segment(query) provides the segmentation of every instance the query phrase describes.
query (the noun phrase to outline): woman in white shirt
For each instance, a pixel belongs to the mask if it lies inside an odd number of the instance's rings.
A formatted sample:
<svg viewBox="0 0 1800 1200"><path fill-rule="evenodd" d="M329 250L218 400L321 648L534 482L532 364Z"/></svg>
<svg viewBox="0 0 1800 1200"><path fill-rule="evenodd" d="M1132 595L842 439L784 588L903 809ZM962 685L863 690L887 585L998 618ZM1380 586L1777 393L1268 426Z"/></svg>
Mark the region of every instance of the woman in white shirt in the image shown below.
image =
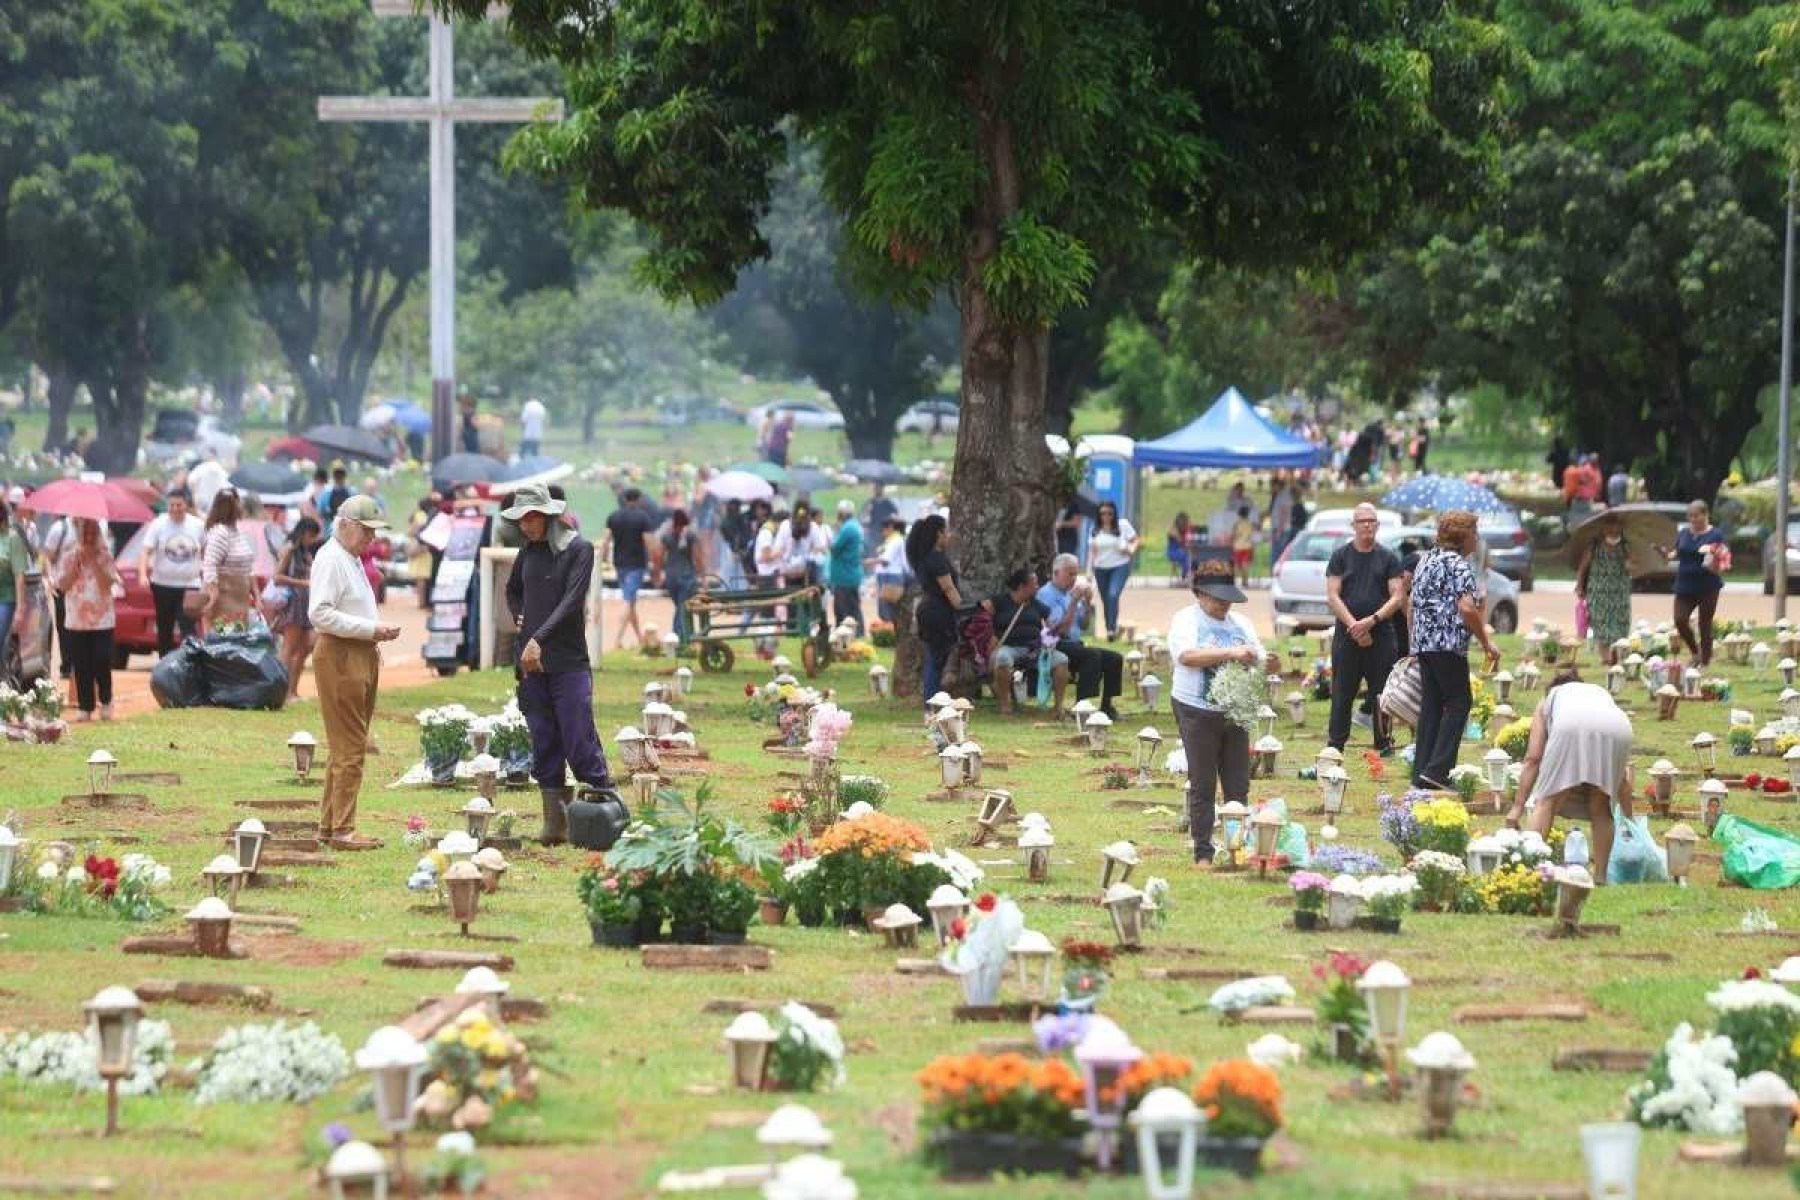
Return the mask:
<svg viewBox="0 0 1800 1200"><path fill-rule="evenodd" d="M1139 538L1131 522L1120 518L1115 505L1109 501L1099 505L1088 548L1088 568L1100 592L1108 640L1116 639L1119 620L1119 604L1123 589L1129 577L1134 556L1139 546Z"/></svg>
<svg viewBox="0 0 1800 1200"><path fill-rule="evenodd" d="M1213 669L1234 662L1256 667L1264 662L1264 653L1250 622L1230 609L1247 598L1233 581L1233 565L1228 552L1204 548L1198 552L1191 581L1196 603L1179 611L1171 623L1167 646L1174 663L1171 698L1186 760L1188 825L1196 864L1211 864L1215 854L1213 839L1216 792L1222 782L1226 802L1249 803L1250 751L1248 732L1210 704L1208 695Z"/></svg>

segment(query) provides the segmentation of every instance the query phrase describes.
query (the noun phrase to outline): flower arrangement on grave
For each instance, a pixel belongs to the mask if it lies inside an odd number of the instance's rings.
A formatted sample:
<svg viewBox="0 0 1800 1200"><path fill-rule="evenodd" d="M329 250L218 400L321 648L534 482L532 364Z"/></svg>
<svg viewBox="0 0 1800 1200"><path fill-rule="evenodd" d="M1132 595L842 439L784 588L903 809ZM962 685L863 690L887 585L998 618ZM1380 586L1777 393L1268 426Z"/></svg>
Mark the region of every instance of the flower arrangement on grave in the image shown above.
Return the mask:
<svg viewBox="0 0 1800 1200"><path fill-rule="evenodd" d="M1730 1037L1716 1034L1697 1037L1690 1023L1680 1023L1651 1064L1647 1078L1631 1089L1626 1097L1629 1118L1646 1127L1670 1127L1698 1133L1722 1135L1739 1131L1743 1118L1736 1099L1738 1076L1734 1068L1738 1053Z"/></svg>
<svg viewBox="0 0 1800 1200"><path fill-rule="evenodd" d="M26 716L47 723L59 721L63 707L63 696L53 681L47 677L37 679L26 696Z"/></svg>
<svg viewBox="0 0 1800 1200"><path fill-rule="evenodd" d="M1315 661L1313 668L1302 678L1301 690L1311 695L1314 700L1328 700L1331 694L1332 680L1332 669L1326 660L1321 659Z"/></svg>
<svg viewBox="0 0 1800 1200"><path fill-rule="evenodd" d="M1531 726L1531 718L1521 718L1502 727L1494 734L1493 745L1507 752L1514 760L1522 760L1527 752L1530 738Z"/></svg>
<svg viewBox="0 0 1800 1200"><path fill-rule="evenodd" d="M1101 778L1101 790L1129 790L1133 785L1135 774L1132 768L1123 763L1109 763L1102 767Z"/></svg>
<svg viewBox="0 0 1800 1200"><path fill-rule="evenodd" d="M851 642L841 651L834 652L834 658L843 662L859 664L874 662L876 646L867 640L858 639Z"/></svg>
<svg viewBox="0 0 1800 1200"><path fill-rule="evenodd" d="M1470 804L1485 782L1485 772L1481 766L1466 763L1458 765L1451 770L1449 781L1463 804Z"/></svg>
<svg viewBox="0 0 1800 1200"><path fill-rule="evenodd" d="M793 838L806 825L807 805L803 798L789 793L782 793L770 798L765 807L765 818L772 831L783 839Z"/></svg>
<svg viewBox="0 0 1800 1200"><path fill-rule="evenodd" d="M425 762L430 770L433 782L441 784L453 782L456 767L469 748L468 731L476 715L460 703L420 710L414 717L421 730L421 746Z"/></svg>
<svg viewBox="0 0 1800 1200"><path fill-rule="evenodd" d="M690 805L678 791L660 791L648 819L629 827L605 856L605 866L634 880L643 871L670 921L671 935L678 941L704 941L714 919L730 915L742 906L745 892L750 896L749 911L754 912L755 896L751 883L775 859L772 841L739 825L734 819L713 817L707 810L713 793L710 783L701 783ZM742 933L741 928L721 928L721 933ZM646 925L639 928L647 936L657 932Z"/></svg>
<svg viewBox="0 0 1800 1200"><path fill-rule="evenodd" d="M1500 828L1491 835L1501 846L1503 864L1530 866L1552 863L1566 836L1566 832L1561 829L1554 829L1548 840L1534 831Z"/></svg>
<svg viewBox="0 0 1800 1200"><path fill-rule="evenodd" d="M98 1091L105 1086L98 1070L95 1046L85 1032L59 1031L37 1035L21 1032L9 1036L0 1034L0 1078L13 1077L25 1083ZM131 1073L120 1081L119 1090L123 1095L145 1095L157 1092L172 1063L175 1044L169 1023L145 1018L137 1023Z"/></svg>
<svg viewBox="0 0 1800 1200"><path fill-rule="evenodd" d="M808 1092L841 1085L845 1078L845 1046L837 1025L804 1005L790 1001L782 1006L775 1019L776 1040L771 1049L768 1071L769 1077L780 1090Z"/></svg>
<svg viewBox="0 0 1800 1200"><path fill-rule="evenodd" d="M852 713L828 701L811 708L805 749L808 756L816 760L835 760L838 756L839 745L853 724Z"/></svg>
<svg viewBox="0 0 1800 1200"><path fill-rule="evenodd" d="M1256 730L1258 713L1267 701L1268 687L1266 676L1259 670L1240 663L1232 662L1212 670L1206 701L1211 707L1221 712L1225 719L1247 731Z"/></svg>
<svg viewBox="0 0 1800 1200"><path fill-rule="evenodd" d="M1110 972L1114 955L1111 947L1103 943L1067 937L1060 945L1063 963L1062 1002L1067 1005L1090 1007L1104 995L1110 979Z"/></svg>
<svg viewBox="0 0 1800 1200"><path fill-rule="evenodd" d="M1471 703L1469 720L1479 727L1485 729L1492 717L1497 702L1493 691L1484 679L1476 677L1471 679Z"/></svg>
<svg viewBox="0 0 1800 1200"><path fill-rule="evenodd" d="M1358 878L1379 873L1384 869L1381 859L1375 854L1348 846L1326 845L1315 850L1308 865L1310 869L1328 877L1345 874Z"/></svg>
<svg viewBox="0 0 1800 1200"><path fill-rule="evenodd" d="M1506 863L1475 882L1475 889L1484 911L1506 915L1548 916L1554 910L1557 890L1552 867L1546 861L1533 865L1514 862Z"/></svg>
<svg viewBox="0 0 1800 1200"><path fill-rule="evenodd" d="M1244 1059L1220 1061L1209 1066L1193 1089L1193 1098L1207 1116L1207 1134L1210 1138L1266 1140L1282 1126L1282 1093L1278 1079L1273 1071Z"/></svg>
<svg viewBox="0 0 1800 1200"><path fill-rule="evenodd" d="M1732 686L1729 680L1721 677L1710 677L1700 680L1699 691L1702 698L1709 701L1728 702L1732 699Z"/></svg>
<svg viewBox="0 0 1800 1200"><path fill-rule="evenodd" d="M935 1139L947 1134L972 1133L1008 1134L1030 1141L1057 1141L1078 1137L1083 1127L1077 1116L1083 1105L1085 1095L1081 1076L1062 1058L1031 1059L1018 1054L984 1055L943 1056L930 1062L917 1076L922 1096L921 1127Z"/></svg>
<svg viewBox="0 0 1800 1200"><path fill-rule="evenodd" d="M531 732L515 697L509 699L499 714L489 718L490 738L488 753L500 762L502 773L509 776L519 775L529 771L532 764Z"/></svg>
<svg viewBox="0 0 1800 1200"><path fill-rule="evenodd" d="M51 843L37 852L32 869L15 874L13 888L22 907L30 912L89 917L112 917L141 922L155 919L170 911L157 895L168 887L172 878L170 870L147 854L134 853L115 858L91 849L80 862L75 861L75 851L65 843Z"/></svg>
<svg viewBox="0 0 1800 1200"><path fill-rule="evenodd" d="M1312 973L1320 989L1314 1004L1318 1029L1331 1035L1336 1044L1326 1047L1327 1055L1341 1060L1360 1056L1367 1037L1367 1004L1356 986L1369 964L1354 954L1332 950L1324 963L1314 965Z"/></svg>
<svg viewBox="0 0 1800 1200"><path fill-rule="evenodd" d="M1744 785L1751 790L1771 794L1786 794L1793 790L1789 779L1779 776L1751 772L1744 776Z"/></svg>
<svg viewBox="0 0 1800 1200"><path fill-rule="evenodd" d="M620 872L608 866L603 855L591 853L577 880L577 893L593 926L637 932L647 901L653 909L655 904L650 875L647 871Z"/></svg>
<svg viewBox="0 0 1800 1200"><path fill-rule="evenodd" d="M1800 1077L1800 1056L1795 1047L1800 1038L1800 998L1782 985L1755 978L1725 982L1705 997L1714 1014L1714 1033L1729 1038L1736 1051L1736 1070L1741 1079L1763 1071L1772 1071L1791 1083Z"/></svg>
<svg viewBox="0 0 1800 1200"><path fill-rule="evenodd" d="M757 891L747 880L743 870L716 870L711 885L706 920L706 925L712 942L728 941L741 942L746 935L759 903Z"/></svg>
<svg viewBox="0 0 1800 1200"><path fill-rule="evenodd" d="M488 1178L488 1168L478 1153L473 1135L465 1131L453 1131L441 1135L436 1141L433 1155L422 1170L427 1187L436 1191L455 1191L458 1195L471 1196L480 1192Z"/></svg>
<svg viewBox="0 0 1800 1200"><path fill-rule="evenodd" d="M1144 882L1142 907L1143 919L1149 928L1160 929L1166 926L1171 910L1169 898L1171 890L1169 882L1164 878L1152 875Z"/></svg>
<svg viewBox="0 0 1800 1200"><path fill-rule="evenodd" d="M54 682L47 678L40 678L28 689L15 690L8 684L0 683L0 727L4 727L7 739L38 743L53 743L61 740L68 728L61 718L63 699Z"/></svg>
<svg viewBox="0 0 1800 1200"><path fill-rule="evenodd" d="M870 622L869 630L871 643L874 648L893 648L896 642L896 634L894 625L890 622L877 619Z"/></svg>
<svg viewBox="0 0 1800 1200"><path fill-rule="evenodd" d="M1227 983L1214 991L1208 1001L1209 1007L1222 1015L1233 1016L1250 1008L1280 1004L1295 997L1295 992L1285 978L1278 976L1264 976L1243 979Z"/></svg>
<svg viewBox="0 0 1800 1200"><path fill-rule="evenodd" d="M1413 899L1418 890L1415 878L1408 873L1372 876L1363 881L1362 893L1371 921L1390 924L1396 931L1405 913L1412 907Z"/></svg>
<svg viewBox="0 0 1800 1200"><path fill-rule="evenodd" d="M1419 805L1431 800L1435 794L1420 790L1410 790L1397 796L1386 793L1377 795L1378 823L1382 838L1399 849L1403 856L1409 856L1418 844L1419 830L1414 810Z"/></svg>
<svg viewBox="0 0 1800 1200"><path fill-rule="evenodd" d="M813 841L819 880L828 907L842 919L853 919L867 910L902 903L916 912L922 911L932 889L947 880L947 874L932 862L915 862L914 855L930 853L930 839L921 826L877 811L855 820L838 820Z"/></svg>
<svg viewBox="0 0 1800 1200"><path fill-rule="evenodd" d="M429 1041L426 1074L429 1081L418 1101L418 1112L430 1124L439 1127L448 1124L461 1131L485 1128L499 1112L516 1102L533 1103L537 1093L537 1073L523 1044L509 1032L494 1023L483 1006L468 1008Z"/></svg>
<svg viewBox="0 0 1800 1200"><path fill-rule="evenodd" d="M1751 754L1755 738L1755 732L1752 728L1745 726L1733 726L1728 733L1728 741L1731 755L1735 757L1746 757Z"/></svg>
<svg viewBox="0 0 1800 1200"><path fill-rule="evenodd" d="M803 839L795 838L784 844L779 853L780 869L765 868L765 882L775 900L793 908L800 924L805 927L817 927L824 924L829 914L823 879L816 873L820 863Z"/></svg>
<svg viewBox="0 0 1800 1200"><path fill-rule="evenodd" d="M1164 1052L1151 1052L1126 1068L1112 1085L1101 1089L1101 1108L1130 1112L1151 1091L1159 1087L1173 1087L1184 1090L1191 1087L1196 1064L1189 1058Z"/></svg>
<svg viewBox="0 0 1800 1200"><path fill-rule="evenodd" d="M1411 852L1431 850L1460 858L1464 855L1471 837L1471 824L1467 810L1461 802L1447 797L1437 797L1413 805L1411 816L1416 830Z"/></svg>
<svg viewBox="0 0 1800 1200"><path fill-rule="evenodd" d="M28 695L19 693L7 683L0 683L0 724L22 727L28 710Z"/></svg>
<svg viewBox="0 0 1800 1200"><path fill-rule="evenodd" d="M1023 916L1015 902L984 892L975 899L966 917L955 918L950 924L948 946L939 959L945 971L959 979L967 1002L970 1006L988 1006L996 1003L1002 979L1010 961L1010 948L1024 928Z"/></svg>
<svg viewBox="0 0 1800 1200"><path fill-rule="evenodd" d="M878 776L863 774L841 776L838 791L839 803L846 809L860 803L878 809L884 805L890 793L889 785Z"/></svg>
<svg viewBox="0 0 1800 1200"><path fill-rule="evenodd" d="M1324 913L1330 878L1311 870L1299 870L1288 876L1288 884L1294 895L1296 916L1303 914L1314 918L1308 925L1314 925Z"/></svg>
<svg viewBox="0 0 1800 1200"><path fill-rule="evenodd" d="M402 839L404 847L418 849L432 844L434 839L426 818L416 814L408 817Z"/></svg>
<svg viewBox="0 0 1800 1200"><path fill-rule="evenodd" d="M1463 858L1435 850L1422 850L1408 862L1408 870L1418 882L1414 905L1421 911L1466 911L1474 902L1473 894L1466 887L1467 869Z"/></svg>
<svg viewBox="0 0 1800 1200"><path fill-rule="evenodd" d="M350 1072L350 1059L339 1039L309 1022L294 1027L279 1021L269 1024L250 1024L227 1029L215 1042L210 1052L191 1068L195 1078L195 1102L203 1105L271 1102L303 1104L330 1090Z"/></svg>

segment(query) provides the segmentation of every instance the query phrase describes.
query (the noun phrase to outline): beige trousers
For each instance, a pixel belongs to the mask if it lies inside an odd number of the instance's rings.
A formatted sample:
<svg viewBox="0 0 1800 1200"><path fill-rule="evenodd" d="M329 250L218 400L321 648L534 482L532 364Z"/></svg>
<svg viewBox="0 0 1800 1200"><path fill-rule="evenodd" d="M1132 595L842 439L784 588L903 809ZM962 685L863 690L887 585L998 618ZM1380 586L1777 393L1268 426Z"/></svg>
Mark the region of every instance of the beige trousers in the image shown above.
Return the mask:
<svg viewBox="0 0 1800 1200"><path fill-rule="evenodd" d="M380 662L375 642L349 639L321 633L313 657L315 679L329 753L319 826L321 838L342 837L354 831L369 730L375 704Z"/></svg>

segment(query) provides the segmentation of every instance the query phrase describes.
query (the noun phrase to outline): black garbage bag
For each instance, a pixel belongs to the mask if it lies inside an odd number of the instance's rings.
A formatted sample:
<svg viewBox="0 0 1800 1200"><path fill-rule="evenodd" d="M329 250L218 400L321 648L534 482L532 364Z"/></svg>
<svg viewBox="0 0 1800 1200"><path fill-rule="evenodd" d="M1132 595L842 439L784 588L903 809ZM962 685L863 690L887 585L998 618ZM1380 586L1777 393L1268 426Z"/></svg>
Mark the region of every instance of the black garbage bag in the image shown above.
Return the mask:
<svg viewBox="0 0 1800 1200"><path fill-rule="evenodd" d="M150 684L155 699L162 708L184 708L209 704L204 663L205 654L201 643L191 639L161 658L152 670Z"/></svg>
<svg viewBox="0 0 1800 1200"><path fill-rule="evenodd" d="M260 709L277 710L283 707L288 696L289 676L279 658L275 642L265 630L252 633L216 635L207 638L201 643L208 704L235 709Z"/></svg>

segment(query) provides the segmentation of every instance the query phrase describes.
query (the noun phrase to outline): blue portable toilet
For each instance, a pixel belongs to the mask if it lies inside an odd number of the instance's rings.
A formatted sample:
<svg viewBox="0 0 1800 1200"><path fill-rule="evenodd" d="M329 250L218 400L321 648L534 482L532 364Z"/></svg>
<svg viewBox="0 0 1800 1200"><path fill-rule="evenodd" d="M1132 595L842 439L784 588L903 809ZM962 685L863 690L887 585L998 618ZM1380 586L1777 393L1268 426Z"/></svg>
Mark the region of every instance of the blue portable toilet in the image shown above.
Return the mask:
<svg viewBox="0 0 1800 1200"><path fill-rule="evenodd" d="M1140 472L1134 465L1135 440L1124 435L1086 435L1079 440L1075 451L1086 459L1084 494L1097 503L1111 502L1122 516L1142 532Z"/></svg>

